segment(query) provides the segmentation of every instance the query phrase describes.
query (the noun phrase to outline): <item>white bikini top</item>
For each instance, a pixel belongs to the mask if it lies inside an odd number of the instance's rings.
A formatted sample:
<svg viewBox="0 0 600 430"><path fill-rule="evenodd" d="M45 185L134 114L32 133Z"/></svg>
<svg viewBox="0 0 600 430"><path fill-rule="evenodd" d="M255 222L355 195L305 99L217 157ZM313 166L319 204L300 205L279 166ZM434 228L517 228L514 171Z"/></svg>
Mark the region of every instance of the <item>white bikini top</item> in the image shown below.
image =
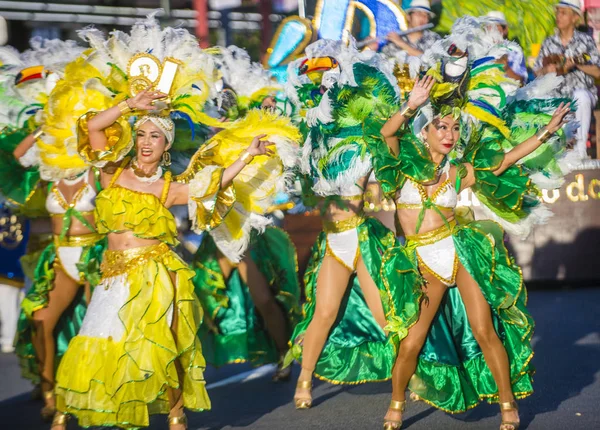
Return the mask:
<svg viewBox="0 0 600 430"><path fill-rule="evenodd" d="M73 197L71 203L68 203L56 183L53 184L46 200L46 210L52 215L60 215L65 214L72 204L75 210L84 214L93 212L95 208L95 200L97 192L89 183L89 172L86 172L79 178L71 182L71 181L62 180L72 186L73 185L82 182L81 186Z"/></svg>
<svg viewBox="0 0 600 430"><path fill-rule="evenodd" d="M444 169L442 174L446 175L444 182L429 196L424 186L409 179L405 182L396 201L398 207L408 209L422 209L425 202L429 201L440 209L452 210L456 207L458 199L457 193L450 179L449 170L450 166L448 164Z"/></svg>

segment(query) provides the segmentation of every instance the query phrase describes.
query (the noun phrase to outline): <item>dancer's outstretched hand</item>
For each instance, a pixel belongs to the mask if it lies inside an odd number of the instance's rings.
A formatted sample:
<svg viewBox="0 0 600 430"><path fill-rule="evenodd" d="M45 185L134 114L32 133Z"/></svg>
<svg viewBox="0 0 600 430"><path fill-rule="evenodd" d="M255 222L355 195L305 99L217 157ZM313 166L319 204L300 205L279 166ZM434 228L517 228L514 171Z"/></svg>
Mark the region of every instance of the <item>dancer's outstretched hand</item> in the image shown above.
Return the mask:
<svg viewBox="0 0 600 430"><path fill-rule="evenodd" d="M570 108L571 104L569 103L561 103L554 113L550 121L547 126L548 131L553 134L561 128L565 123L565 116L570 112Z"/></svg>
<svg viewBox="0 0 600 430"><path fill-rule="evenodd" d="M128 105L131 109L142 110L153 110L157 108L154 105L154 101L163 98L167 97L168 95L158 91L145 90L138 93L135 97L131 98L126 101Z"/></svg>
<svg viewBox="0 0 600 430"><path fill-rule="evenodd" d="M275 153L269 148L275 144L266 140L262 140L267 134L262 134L255 137L250 145L247 150L252 156L262 155L266 155L270 156Z"/></svg>
<svg viewBox="0 0 600 430"><path fill-rule="evenodd" d="M412 109L417 109L421 107L428 99L431 91L433 87L436 82L432 76L426 76L421 79L417 78L415 82L413 89L410 94L408 102L408 106Z"/></svg>

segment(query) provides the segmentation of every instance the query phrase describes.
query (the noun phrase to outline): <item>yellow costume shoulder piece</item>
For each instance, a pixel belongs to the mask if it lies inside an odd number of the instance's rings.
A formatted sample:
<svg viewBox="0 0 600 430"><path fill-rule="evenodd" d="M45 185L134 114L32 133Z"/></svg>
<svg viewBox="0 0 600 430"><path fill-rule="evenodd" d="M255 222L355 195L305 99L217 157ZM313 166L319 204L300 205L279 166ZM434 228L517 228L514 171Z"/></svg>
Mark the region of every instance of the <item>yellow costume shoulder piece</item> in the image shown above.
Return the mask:
<svg viewBox="0 0 600 430"><path fill-rule="evenodd" d="M127 121L122 116L112 125L104 130L107 140L107 146L104 151L97 151L93 149L90 144L88 128L88 121L96 115L96 112L88 112L79 118L77 125L77 149L80 156L88 163L97 167L103 167L110 162L117 162L123 159L129 152L133 146L133 142L131 128Z"/></svg>
<svg viewBox="0 0 600 430"><path fill-rule="evenodd" d="M264 139L274 143L274 156L258 156L237 175L232 184L233 201L230 208L215 227L205 228L199 221L196 230L208 230L224 255L233 262L240 261L249 243L251 230L255 229L262 231L271 222L264 216L273 204L276 193L283 188L286 177L284 166L290 168L295 165L298 155L298 143L300 136L298 129L292 125L289 119L276 114L259 110L251 110L247 116L233 123L233 126L218 133L194 155L189 168L176 179L185 183L195 174L212 175L213 179L218 176L214 166L228 166L235 162L251 143L254 137L261 134L267 135ZM190 181L190 198L192 195Z"/></svg>

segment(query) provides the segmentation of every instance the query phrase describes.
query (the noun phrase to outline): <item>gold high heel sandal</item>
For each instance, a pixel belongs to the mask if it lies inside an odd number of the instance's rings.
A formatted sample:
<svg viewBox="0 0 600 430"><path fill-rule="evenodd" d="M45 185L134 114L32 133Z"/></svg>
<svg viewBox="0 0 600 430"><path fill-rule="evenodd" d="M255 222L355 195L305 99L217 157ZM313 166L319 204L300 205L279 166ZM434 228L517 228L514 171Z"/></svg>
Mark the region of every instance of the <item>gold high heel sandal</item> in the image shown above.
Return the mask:
<svg viewBox="0 0 600 430"><path fill-rule="evenodd" d="M51 428L53 428L57 426L62 426L66 429L67 424L69 419L69 415L60 412L56 412L54 416L52 421Z"/></svg>
<svg viewBox="0 0 600 430"><path fill-rule="evenodd" d="M402 425L402 419L398 420L391 420L387 419L384 421L383 428L385 430L397 430L401 429ZM398 401L392 400L388 409L388 411L391 410L391 411L403 413L405 410L406 405L406 401Z"/></svg>
<svg viewBox="0 0 600 430"><path fill-rule="evenodd" d="M169 417L168 420L168 426L181 424L185 425L185 426L187 430L187 419L186 415L182 415L178 417Z"/></svg>
<svg viewBox="0 0 600 430"><path fill-rule="evenodd" d="M42 418L44 422L52 422L56 412L56 407L54 406L50 406L46 404L41 410L40 413ZM43 393L43 397L45 402L49 400L54 398L54 394L52 390L51 391L47 391Z"/></svg>
<svg viewBox="0 0 600 430"><path fill-rule="evenodd" d="M312 405L312 398L308 399L309 398L294 398L295 405L296 409L300 410L301 409L309 409ZM296 388L299 388L308 389L310 393L312 386L312 381L308 380L310 381L298 381Z"/></svg>
<svg viewBox="0 0 600 430"><path fill-rule="evenodd" d="M502 420L500 426L500 430L518 430L520 423L519 421L506 421ZM515 400L512 401L499 403L501 412L504 411L518 411L518 406Z"/></svg>

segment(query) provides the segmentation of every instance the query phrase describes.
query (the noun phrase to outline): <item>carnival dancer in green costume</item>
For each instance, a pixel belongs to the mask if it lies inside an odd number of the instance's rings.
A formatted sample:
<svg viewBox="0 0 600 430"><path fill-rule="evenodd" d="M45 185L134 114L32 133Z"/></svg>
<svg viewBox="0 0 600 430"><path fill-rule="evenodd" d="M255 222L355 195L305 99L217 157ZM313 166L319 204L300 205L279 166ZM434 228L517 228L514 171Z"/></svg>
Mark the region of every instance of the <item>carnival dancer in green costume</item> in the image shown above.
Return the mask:
<svg viewBox="0 0 600 430"><path fill-rule="evenodd" d="M484 22L465 17L456 24L452 34L425 54L431 63L427 76L417 81L407 103L382 126L381 135L370 140L377 176L388 195L396 199L398 221L406 235L406 247L426 282L422 292L418 322L409 328L404 321L396 329L407 335L400 344L394 370L392 402L385 419L384 429L401 428L407 386L425 402L450 413L462 412L475 406L483 399L500 403L502 418L501 430L515 430L520 426L516 400L532 394L531 340L534 324L526 308L527 295L521 271L503 245L503 229L499 223L489 220L465 220L455 212L458 192L470 187L493 219L500 221L513 231L526 233L534 222L543 221L547 214L538 199L539 189L534 183L536 177L543 177L544 182L557 181L566 172L565 133L561 129L570 110L570 103L546 96L560 78L553 77L518 89L518 83L506 77L502 66L495 61L503 52L489 44ZM385 257L390 263L381 270L385 281L392 285L402 279L396 255L403 256L401 247L387 249Z"/></svg>
<svg viewBox="0 0 600 430"><path fill-rule="evenodd" d="M76 156L69 156L65 143L61 140L64 130L64 118L73 113L47 105L48 96L64 72L65 64L84 50L71 41L47 40L36 38L31 41L32 49L20 54L10 47L2 48L0 55L5 67L2 83L3 105L0 116L7 126L2 133L2 150L7 154L2 160L3 194L27 216L34 218L50 213L53 239L40 253L32 251L24 261L33 268L32 285L23 301L15 344L23 375L34 383L41 385L45 404L41 412L43 420L51 420L55 411L53 391L56 367L70 340L78 331L86 309L86 302L83 285L92 286L99 278L99 261L103 248L102 237L95 232L93 217L94 199L98 189L94 173Z"/></svg>
<svg viewBox="0 0 600 430"><path fill-rule="evenodd" d="M390 379L398 336L390 340L387 335L388 324L400 318L411 323L416 321L418 305L419 275L405 256L405 276L399 284L384 284L379 272L385 263L382 257L386 249L397 244L394 234L374 218L366 217L363 212L363 195L372 166L365 139L365 123L386 114L397 102L399 93L389 65L380 55L372 52L359 53L353 45L347 46L339 41L321 40L307 47L307 57L290 64L288 95L303 111L301 128L306 136L302 149L300 171L309 181L308 188L321 200L324 228L314 245L305 275L306 302L303 309L304 317L293 333L291 354L302 366L294 398L296 409L306 409L312 406L312 375L329 382L353 384Z"/></svg>
<svg viewBox="0 0 600 430"><path fill-rule="evenodd" d="M200 337L207 362L215 366L249 361L254 365L279 363L272 380L289 380L291 368L282 366L284 356L288 349L287 341L300 317L300 289L297 273L297 260L296 249L286 232L274 226L267 226L262 233L253 231L248 249L243 256L231 255L228 249L221 249L209 232L205 234L192 262L192 267L196 273L194 279L195 291L205 311L205 316L200 331ZM282 90L261 65L252 63L246 51L234 46L226 48L214 48L214 58L222 75L220 82L224 88L220 92L218 100L222 115L231 120L237 120L246 116L250 109L274 109L277 94Z"/></svg>

